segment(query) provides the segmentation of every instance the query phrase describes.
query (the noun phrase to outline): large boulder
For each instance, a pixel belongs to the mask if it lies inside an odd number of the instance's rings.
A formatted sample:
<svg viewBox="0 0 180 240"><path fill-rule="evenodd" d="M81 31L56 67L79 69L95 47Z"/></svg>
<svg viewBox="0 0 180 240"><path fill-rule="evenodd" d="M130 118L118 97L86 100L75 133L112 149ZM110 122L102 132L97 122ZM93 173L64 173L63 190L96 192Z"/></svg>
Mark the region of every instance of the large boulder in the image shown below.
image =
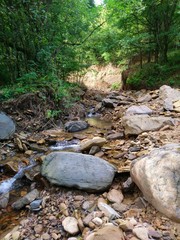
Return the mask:
<svg viewBox="0 0 180 240"><path fill-rule="evenodd" d="M170 117L165 117L161 116L155 117L151 117L147 115L127 115L122 118L122 124L124 127L125 131L125 135L137 135L147 131L154 131L158 130L164 126L165 125L174 125L174 120Z"/></svg>
<svg viewBox="0 0 180 240"><path fill-rule="evenodd" d="M150 154L144 157L136 159L132 164L130 172L133 180L137 185L143 193L146 199L158 210L164 214L171 219L175 221L180 223L180 144L168 144L158 149L154 149Z"/></svg>
<svg viewBox="0 0 180 240"><path fill-rule="evenodd" d="M70 121L65 124L65 130L69 132L76 132L81 131L88 128L89 124L85 121L78 120L80 121Z"/></svg>
<svg viewBox="0 0 180 240"><path fill-rule="evenodd" d="M15 130L15 125L12 119L4 113L2 112L0 112L0 140L8 139L14 134Z"/></svg>
<svg viewBox="0 0 180 240"><path fill-rule="evenodd" d="M61 186L72 187L76 187L76 188L88 191L101 191L107 189L111 184L116 170L115 167L104 160L97 157L92 156L79 153L61 152L56 152L48 154L43 162L41 171L42 175L48 179L52 184L56 184Z"/></svg>

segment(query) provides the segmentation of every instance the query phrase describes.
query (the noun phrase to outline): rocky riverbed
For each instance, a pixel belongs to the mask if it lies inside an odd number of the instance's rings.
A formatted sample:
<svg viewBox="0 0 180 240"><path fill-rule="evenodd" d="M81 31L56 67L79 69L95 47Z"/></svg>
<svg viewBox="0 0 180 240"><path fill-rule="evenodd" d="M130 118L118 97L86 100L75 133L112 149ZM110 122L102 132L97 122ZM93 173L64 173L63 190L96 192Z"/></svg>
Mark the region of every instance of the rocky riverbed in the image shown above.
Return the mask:
<svg viewBox="0 0 180 240"><path fill-rule="evenodd" d="M71 109L64 120L64 126L33 133L16 131L10 140L2 140L1 145L1 158L0 165L2 174L0 180L4 181L8 178L12 177L18 172L20 167L24 169L22 177L23 187L16 190L11 189L10 193L4 193L0 195L1 239L5 240L32 239L64 239L75 240L79 239L94 240L102 239L143 240L153 239L168 240L180 239L180 193L179 189L180 175L179 151L180 129L180 91L163 85L158 91L143 91L111 92L104 94L94 91L87 91L82 100ZM58 143L68 144L72 145L69 150L65 149L67 155L59 156L60 169L57 162L53 163L52 152L56 156L58 148ZM49 172L43 173L41 167L49 159L56 171L49 176ZM63 179L57 179L54 173L63 171ZM84 119L87 111L91 112L91 119ZM14 126L10 120L12 129L8 129L8 135L14 132ZM35 163L31 169L25 169L31 162ZM108 176L111 165L114 173ZM50 185L52 178L56 185ZM69 151L76 155L72 155L68 155ZM89 190L87 183L90 183ZM106 183L102 188L102 183Z"/></svg>

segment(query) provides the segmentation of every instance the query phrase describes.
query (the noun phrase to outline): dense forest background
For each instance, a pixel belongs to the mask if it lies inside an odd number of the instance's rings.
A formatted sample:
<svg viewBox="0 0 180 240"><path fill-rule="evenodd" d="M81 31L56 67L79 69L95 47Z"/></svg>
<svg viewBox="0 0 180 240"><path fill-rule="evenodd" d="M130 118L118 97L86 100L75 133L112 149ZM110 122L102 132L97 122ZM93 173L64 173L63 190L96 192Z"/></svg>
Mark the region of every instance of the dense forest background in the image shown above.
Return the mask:
<svg viewBox="0 0 180 240"><path fill-rule="evenodd" d="M93 0L11 0L1 0L0 5L0 83L1 88L0 95L0 100L5 100L17 96L22 93L33 92L44 87L52 86L57 101L67 94L67 89L75 87L69 85L66 80L70 73L78 71L79 72L94 64L99 64L101 65L111 63L123 69L129 69L128 85L132 88L155 88L163 84L169 84L173 86L180 86L179 71L180 61L179 46L180 19L179 16L179 0L105 0L103 4L96 6Z"/></svg>

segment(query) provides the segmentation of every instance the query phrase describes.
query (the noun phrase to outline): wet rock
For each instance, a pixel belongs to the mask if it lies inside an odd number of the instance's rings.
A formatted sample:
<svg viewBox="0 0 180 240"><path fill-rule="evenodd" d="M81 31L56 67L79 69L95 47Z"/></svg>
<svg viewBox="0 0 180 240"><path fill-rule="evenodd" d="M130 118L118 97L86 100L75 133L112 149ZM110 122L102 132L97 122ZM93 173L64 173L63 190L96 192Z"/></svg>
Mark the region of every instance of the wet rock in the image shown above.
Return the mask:
<svg viewBox="0 0 180 240"><path fill-rule="evenodd" d="M151 117L147 115L134 115L130 116L124 116L122 119L122 125L124 126L126 135L137 135L143 132L151 131L155 131L160 129L161 128L166 125L174 125L174 121L172 118L168 117L164 117L160 116L156 117Z"/></svg>
<svg viewBox="0 0 180 240"><path fill-rule="evenodd" d="M64 227L65 231L72 235L76 235L79 231L78 224L78 220L77 222L76 218L72 217L67 217L63 220L62 225Z"/></svg>
<svg viewBox="0 0 180 240"><path fill-rule="evenodd" d="M100 229L96 232L89 235L86 239L87 240L101 240L99 239L106 240L123 240L125 239L123 233L123 231L117 227L113 225L108 225L106 226L105 226L101 229Z"/></svg>
<svg viewBox="0 0 180 240"><path fill-rule="evenodd" d="M70 121L66 123L65 126L65 130L69 132L76 132L81 131L88 128L88 126L89 126L87 122L83 121Z"/></svg>
<svg viewBox="0 0 180 240"><path fill-rule="evenodd" d="M137 185L143 193L146 199L158 210L174 221L180 222L180 160L180 144L168 144L160 148L152 150L149 155L139 158L132 163L131 170L131 176L133 180Z"/></svg>
<svg viewBox="0 0 180 240"><path fill-rule="evenodd" d="M144 105L141 105L139 106L134 105L130 107L126 110L125 115L129 115L136 114L138 115L143 114L152 114L153 112L150 108Z"/></svg>
<svg viewBox="0 0 180 240"><path fill-rule="evenodd" d="M85 141L81 142L80 146L80 150L83 151L85 151L91 149L92 146L97 146L101 147L106 143L106 139L105 138L97 137L93 137L95 138Z"/></svg>
<svg viewBox="0 0 180 240"><path fill-rule="evenodd" d="M8 204L9 200L9 193L5 193L5 194L0 195L0 209L6 208Z"/></svg>
<svg viewBox="0 0 180 240"><path fill-rule="evenodd" d="M8 139L14 134L16 127L15 129L15 125L12 119L4 113L2 112L0 112L0 140Z"/></svg>
<svg viewBox="0 0 180 240"><path fill-rule="evenodd" d="M38 199L40 200L34 200L34 201L30 203L30 210L33 211L39 211L41 208L42 199Z"/></svg>
<svg viewBox="0 0 180 240"><path fill-rule="evenodd" d="M114 209L107 204L102 202L100 202L99 204L98 202L98 207L105 215L106 216L110 218L111 220L117 218L121 217L120 216Z"/></svg>
<svg viewBox="0 0 180 240"><path fill-rule="evenodd" d="M124 196L123 196L122 192L115 189L113 189L109 191L107 195L107 199L111 202L115 203L119 203L120 204L123 200Z"/></svg>
<svg viewBox="0 0 180 240"><path fill-rule="evenodd" d="M23 197L18 200L12 204L12 208L16 210L19 210L25 206L30 203L34 200L39 197L39 191L36 189L34 189Z"/></svg>
<svg viewBox="0 0 180 240"><path fill-rule="evenodd" d="M108 188L111 184L114 177L116 171L115 167L104 160L90 155L80 154L81 153L55 152L57 153L52 153L46 156L45 160L43 162L41 171L42 175L48 179L51 183L56 184L61 186L72 187L89 191L101 191Z"/></svg>

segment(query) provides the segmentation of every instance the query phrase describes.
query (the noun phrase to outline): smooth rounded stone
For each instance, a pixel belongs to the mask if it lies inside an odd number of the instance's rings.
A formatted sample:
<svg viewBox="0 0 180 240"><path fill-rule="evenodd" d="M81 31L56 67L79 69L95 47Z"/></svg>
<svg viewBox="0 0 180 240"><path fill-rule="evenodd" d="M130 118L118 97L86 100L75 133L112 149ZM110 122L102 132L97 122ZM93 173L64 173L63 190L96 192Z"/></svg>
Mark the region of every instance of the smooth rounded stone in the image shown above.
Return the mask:
<svg viewBox="0 0 180 240"><path fill-rule="evenodd" d="M153 112L150 108L144 105L141 105L139 106L134 105L130 107L126 110L125 115L129 115L136 114L138 115L143 114L152 114Z"/></svg>
<svg viewBox="0 0 180 240"><path fill-rule="evenodd" d="M9 200L9 193L5 193L5 194L0 195L0 209L6 208L8 204Z"/></svg>
<svg viewBox="0 0 180 240"><path fill-rule="evenodd" d="M88 128L88 126L89 126L87 122L83 121L70 121L66 123L65 126L65 130L69 132L76 132L81 131Z"/></svg>
<svg viewBox="0 0 180 240"><path fill-rule="evenodd" d="M138 135L144 132L150 131L154 131L158 130L164 126L166 125L170 125L173 126L175 122L171 117L164 117L160 116L156 117L151 117L147 115L127 115L122 118L122 124L125 129L125 135Z"/></svg>
<svg viewBox="0 0 180 240"><path fill-rule="evenodd" d="M30 203L30 210L33 211L39 211L41 208L42 199L37 199L39 200L34 200L34 201Z"/></svg>
<svg viewBox="0 0 180 240"><path fill-rule="evenodd" d="M16 210L19 210L25 206L33 201L37 198L39 197L39 191L36 189L34 189L23 197L19 199L15 202L12 204L12 208Z"/></svg>
<svg viewBox="0 0 180 240"><path fill-rule="evenodd" d="M92 221L95 225L100 226L104 223L103 222L101 218L97 217L96 216L93 220L92 218Z"/></svg>
<svg viewBox="0 0 180 240"><path fill-rule="evenodd" d="M9 139L14 133L16 129L15 125L12 119L4 113L2 112L0 112L0 140Z"/></svg>
<svg viewBox="0 0 180 240"><path fill-rule="evenodd" d="M72 235L75 235L79 232L78 223L77 219L73 217L66 217L62 222L62 226L64 227L65 231Z"/></svg>
<svg viewBox="0 0 180 240"><path fill-rule="evenodd" d="M43 162L41 171L42 175L48 179L51 183L56 184L61 186L72 187L88 191L102 191L108 188L111 184L115 174L116 168L104 160L93 156L78 153L62 152L54 152L47 155Z"/></svg>
<svg viewBox="0 0 180 240"><path fill-rule="evenodd" d="M91 149L92 146L97 146L101 147L107 142L105 138L97 137L93 137L95 138L85 141L81 142L80 146L80 150L83 151L85 151Z"/></svg>
<svg viewBox="0 0 180 240"><path fill-rule="evenodd" d="M114 189L113 189L109 191L107 195L107 199L111 202L116 203L121 203L123 201L124 197L121 191Z"/></svg>
<svg viewBox="0 0 180 240"><path fill-rule="evenodd" d="M136 227L133 229L133 234L139 238L141 240L149 240L148 233L148 229L142 226L138 227L140 226Z"/></svg>
<svg viewBox="0 0 180 240"><path fill-rule="evenodd" d="M165 110L170 111L174 110L173 109L173 103L171 99L167 98L164 100L164 102L163 106Z"/></svg>
<svg viewBox="0 0 180 240"><path fill-rule="evenodd" d="M149 154L144 157L141 157L132 162L130 173L133 180L137 185L145 196L146 200L150 202L155 208L174 221L180 223L180 144L168 144L160 148L152 150Z"/></svg>
<svg viewBox="0 0 180 240"><path fill-rule="evenodd" d="M90 234L86 239L87 240L123 240L125 239L123 233L123 231L119 228L111 224L110 224L106 226L105 226L102 228L98 230L94 233Z"/></svg>

